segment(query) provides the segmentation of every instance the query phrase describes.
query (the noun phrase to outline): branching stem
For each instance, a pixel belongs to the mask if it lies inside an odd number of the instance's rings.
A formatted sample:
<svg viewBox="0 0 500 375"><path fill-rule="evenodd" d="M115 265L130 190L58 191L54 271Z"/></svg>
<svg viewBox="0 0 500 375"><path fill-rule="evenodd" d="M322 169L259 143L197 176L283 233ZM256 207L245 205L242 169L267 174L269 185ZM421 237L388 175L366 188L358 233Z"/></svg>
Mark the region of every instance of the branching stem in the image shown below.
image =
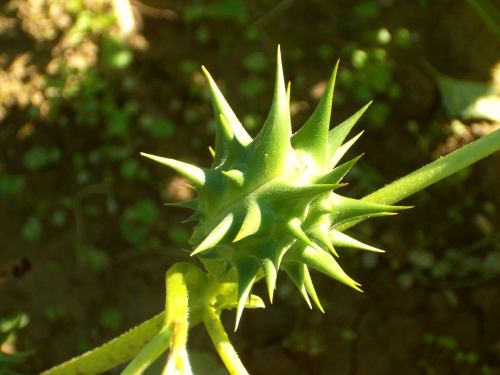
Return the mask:
<svg viewBox="0 0 500 375"><path fill-rule="evenodd" d="M211 339L216 349L230 374L233 375L248 375L248 373L240 359L236 351L232 345L220 319L220 316L213 307L206 308L204 315L204 323Z"/></svg>

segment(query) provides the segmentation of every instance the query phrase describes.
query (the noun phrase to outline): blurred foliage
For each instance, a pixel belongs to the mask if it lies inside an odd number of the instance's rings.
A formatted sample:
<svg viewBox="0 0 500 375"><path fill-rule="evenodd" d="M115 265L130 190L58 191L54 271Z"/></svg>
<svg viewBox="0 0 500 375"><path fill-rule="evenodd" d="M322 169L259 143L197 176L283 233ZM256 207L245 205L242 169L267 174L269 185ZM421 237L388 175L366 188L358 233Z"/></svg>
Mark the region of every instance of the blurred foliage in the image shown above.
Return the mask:
<svg viewBox="0 0 500 375"><path fill-rule="evenodd" d="M59 198L40 192L21 229L21 235L28 242L35 243L43 239L48 226L61 227L66 226L68 217L76 216L79 234L77 248L88 247L80 255L82 261L101 271L106 267L105 254L93 247L89 241L85 227L88 220L103 215L120 216L124 239L131 245L151 249L160 247L160 242L151 225L157 217L155 204L147 200L129 203L121 200L118 185L134 180L146 181L150 176L146 169L140 167L136 156L150 138L161 140L170 138L176 132L172 121L164 116L160 117L144 108L135 94L137 78L131 73L135 54L146 47L145 40L138 34L123 36L116 22L114 10L110 1L58 0L31 1L17 0L3 6L6 16L2 24L6 32L21 34L41 51L27 49L13 55L2 54L0 76L0 120L24 123L15 133L4 136L6 163L0 164L0 196L5 197L22 197L36 180L36 176L51 174L56 171L70 176L65 185L57 187ZM86 195L106 194L108 203L104 207ZM90 184L104 184L104 191L86 192Z"/></svg>
<svg viewBox="0 0 500 375"><path fill-rule="evenodd" d="M477 82L452 79L439 73L437 80L441 94L443 105L449 116L459 118L465 120L485 120L495 122L500 122L500 89L495 87Z"/></svg>
<svg viewBox="0 0 500 375"><path fill-rule="evenodd" d="M423 335L422 340L425 346L422 358L418 361L417 366L424 375L431 375L450 370L466 373L467 372L480 375L491 375L494 373L490 365L483 360L477 352L464 350L453 336L436 334L428 332ZM434 363L445 360L448 364L445 369Z"/></svg>
<svg viewBox="0 0 500 375"><path fill-rule="evenodd" d="M30 352L23 352L16 350L15 344L16 338L16 331L24 327L28 324L28 319L26 315L21 313L17 313L6 316L0 317L0 374L5 375L15 375L20 373L11 370L12 367L26 360L32 353Z"/></svg>
<svg viewBox="0 0 500 375"><path fill-rule="evenodd" d="M500 37L500 11L495 5L492 0L465 0L471 7L482 19L487 27L499 37Z"/></svg>

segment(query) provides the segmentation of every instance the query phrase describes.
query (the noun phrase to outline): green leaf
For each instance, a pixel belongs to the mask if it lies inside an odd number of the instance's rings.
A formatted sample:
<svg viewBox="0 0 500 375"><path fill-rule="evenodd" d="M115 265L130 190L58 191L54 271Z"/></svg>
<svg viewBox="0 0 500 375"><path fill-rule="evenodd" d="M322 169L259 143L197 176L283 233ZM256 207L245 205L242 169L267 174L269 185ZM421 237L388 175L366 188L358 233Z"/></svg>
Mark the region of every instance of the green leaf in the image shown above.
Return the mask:
<svg viewBox="0 0 500 375"><path fill-rule="evenodd" d="M239 91L241 95L247 98L254 98L260 94L266 91L267 87L266 81L259 77L255 76L251 76L240 83L239 87Z"/></svg>
<svg viewBox="0 0 500 375"><path fill-rule="evenodd" d="M46 148L39 146L34 146L26 152L23 156L23 163L25 167L31 170L37 170L55 163L59 161L61 156L61 153L59 149L55 147L51 148Z"/></svg>
<svg viewBox="0 0 500 375"><path fill-rule="evenodd" d="M4 198L8 198L15 195L19 193L24 189L26 181L24 176L20 175L14 175L4 174L0 176L0 197Z"/></svg>
<svg viewBox="0 0 500 375"><path fill-rule="evenodd" d="M245 68L252 72L260 73L264 71L265 71L269 64L268 60L263 53L259 52L255 52L246 56L242 64L246 67Z"/></svg>
<svg viewBox="0 0 500 375"><path fill-rule="evenodd" d="M106 270L110 261L109 257L107 253L99 249L90 247L91 248L86 248L82 255L81 262L84 264L89 266L94 273L100 273Z"/></svg>
<svg viewBox="0 0 500 375"><path fill-rule="evenodd" d="M24 361L24 360L32 354L32 352L20 352L13 354L6 354L2 352L0 352L0 370L3 370L1 365L12 365L17 364Z"/></svg>
<svg viewBox="0 0 500 375"><path fill-rule="evenodd" d="M137 202L132 206L127 209L124 214L125 219L132 222L140 222L148 224L152 224L157 220L158 216L158 211L157 207L150 199L144 199Z"/></svg>
<svg viewBox="0 0 500 375"><path fill-rule="evenodd" d="M40 240L42 236L43 232L43 228L40 220L35 216L30 216L21 229L21 233L24 239L30 242L36 242Z"/></svg>
<svg viewBox="0 0 500 375"><path fill-rule="evenodd" d="M500 122L500 89L479 82L455 79L436 72L436 77L444 108L450 117L457 117L463 120L484 120L496 122Z"/></svg>
<svg viewBox="0 0 500 375"><path fill-rule="evenodd" d="M0 345L5 342L12 333L21 328L27 325L29 320L26 314L22 313L15 313L13 314L7 315L0 318Z"/></svg>
<svg viewBox="0 0 500 375"><path fill-rule="evenodd" d="M380 13L380 5L378 1L374 0L366 0L362 1L359 1L355 3L353 7L354 9L354 13L357 17L365 19L373 19L378 17Z"/></svg>
<svg viewBox="0 0 500 375"><path fill-rule="evenodd" d="M209 16L216 19L226 19L232 21L236 21L241 23L246 21L248 16L247 3L243 0L220 0L212 2L210 5L206 5L206 11Z"/></svg>
<svg viewBox="0 0 500 375"><path fill-rule="evenodd" d="M102 44L102 58L105 64L114 69L124 69L132 63L133 59L133 55L131 50L125 45L117 39L109 37L105 37Z"/></svg>
<svg viewBox="0 0 500 375"><path fill-rule="evenodd" d="M151 136L159 138L167 138L171 136L174 132L175 128L173 122L170 120L165 118L163 119L157 118L148 114L144 114L144 115L140 117L139 122L142 128L148 132Z"/></svg>
<svg viewBox="0 0 500 375"><path fill-rule="evenodd" d="M118 329L121 325L123 321L123 314L119 309L115 308L108 308L101 312L99 319L99 323L102 327L114 330Z"/></svg>

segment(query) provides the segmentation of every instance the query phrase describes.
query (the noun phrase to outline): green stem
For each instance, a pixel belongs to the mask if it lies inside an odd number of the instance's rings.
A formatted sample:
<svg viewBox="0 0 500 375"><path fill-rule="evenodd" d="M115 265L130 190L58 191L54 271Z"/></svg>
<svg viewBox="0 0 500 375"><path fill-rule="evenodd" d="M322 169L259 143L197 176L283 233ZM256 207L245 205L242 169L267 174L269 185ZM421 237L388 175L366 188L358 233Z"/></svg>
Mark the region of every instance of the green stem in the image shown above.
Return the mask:
<svg viewBox="0 0 500 375"><path fill-rule="evenodd" d="M185 368L190 368L186 349L189 325L189 320L188 291L186 281L186 277L192 265L185 263L181 263L173 266L167 274L167 293L165 309L166 313L166 326L170 328L172 332L172 340L169 358L165 367L164 373L169 374L175 374L180 367L182 375L186 373ZM172 369L172 371L167 371L167 369Z"/></svg>
<svg viewBox="0 0 500 375"><path fill-rule="evenodd" d="M40 375L72 375L76 374L85 375L93 375L105 372L133 358L146 346L163 348L163 351L168 348L165 346L166 332L161 333L166 319L165 313L161 313L144 322L125 333L94 349L45 371ZM202 318L195 313L191 318L191 327L199 323ZM181 263L184 267L188 263Z"/></svg>
<svg viewBox="0 0 500 375"><path fill-rule="evenodd" d="M233 346L232 345L220 319L220 315L212 308L210 307L205 310L204 317L204 323L211 339L227 369L231 375L248 375L248 371L246 370Z"/></svg>
<svg viewBox="0 0 500 375"><path fill-rule="evenodd" d="M470 5L483 21L491 31L492 31L500 38L500 29L499 25L500 19L500 11L496 8L494 3L489 0L465 0Z"/></svg>
<svg viewBox="0 0 500 375"><path fill-rule="evenodd" d="M362 200L376 203L387 204L394 204L415 193L433 184L486 157L495 152L500 150L500 129L489 134L460 148L449 154L389 184L362 198ZM362 219L347 224L343 229L347 229L354 226L363 221Z"/></svg>
<svg viewBox="0 0 500 375"><path fill-rule="evenodd" d="M44 371L41 375L75 375L73 374L88 375L102 373L132 358L149 342L159 333L164 321L164 313L160 313L154 317L144 322L105 344L48 370Z"/></svg>
<svg viewBox="0 0 500 375"><path fill-rule="evenodd" d="M185 346L187 341L187 333L189 325L188 320L188 293L184 274L193 266L186 263L176 263L166 272L166 288L165 311L165 318L162 329L158 335L146 345L126 368L121 375L136 375L141 374L164 352L172 345L170 357L175 363L179 354Z"/></svg>
<svg viewBox="0 0 500 375"><path fill-rule="evenodd" d="M500 150L500 129L489 134L413 172L364 197L363 200L371 202L386 204L393 204L447 177L489 155Z"/></svg>
<svg viewBox="0 0 500 375"><path fill-rule="evenodd" d="M163 327L161 331L149 342L145 345L133 360L129 364L121 374L122 375L138 375L143 373L161 354L167 350L170 345L172 331L167 327Z"/></svg>

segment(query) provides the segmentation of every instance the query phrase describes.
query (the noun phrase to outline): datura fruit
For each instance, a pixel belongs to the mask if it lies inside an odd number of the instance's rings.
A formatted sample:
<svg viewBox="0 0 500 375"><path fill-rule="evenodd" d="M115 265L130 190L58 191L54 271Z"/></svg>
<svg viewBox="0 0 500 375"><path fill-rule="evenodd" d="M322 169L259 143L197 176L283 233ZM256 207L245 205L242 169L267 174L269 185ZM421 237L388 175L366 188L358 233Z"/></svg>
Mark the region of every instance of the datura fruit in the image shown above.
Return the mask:
<svg viewBox="0 0 500 375"><path fill-rule="evenodd" d="M314 269L359 291L361 286L343 271L338 262L341 247L346 247L375 252L382 251L345 234L346 229L368 218L393 214L408 207L392 205L500 149L500 130L491 133L399 179L360 199L347 198L340 194L344 177L360 157L341 163L344 156L362 133L346 140L351 130L367 108L368 104L339 125L329 130L334 87L337 70L336 66L317 107L311 116L297 132L292 134L290 107L290 88L286 89L278 47L275 90L270 112L261 130L254 139L247 133L208 72L202 68L207 78L217 119L215 149L211 149L213 160L209 169L168 158L146 154L142 155L169 167L185 176L197 193L197 199L172 204L195 211L188 220L198 222L191 237L192 256L200 260L206 270L185 262L175 263L166 273L165 311L102 346L46 371L44 375L92 374L101 373L131 359L122 375L139 375L166 350L171 348L163 374L192 374L186 347L189 328L202 321L229 373L241 375L248 374L231 344L220 319L221 311L236 307L236 330L244 308L263 307L262 299L250 293L253 285L264 278L271 303L279 270L283 270L297 287L309 306L313 303L323 312L309 270Z"/></svg>
<svg viewBox="0 0 500 375"><path fill-rule="evenodd" d="M187 178L197 192L197 199L173 204L195 211L190 219L198 222L190 239L193 249L191 255L200 258L208 273L215 273L221 276L235 270L238 284L238 299L235 329L237 327L253 284L264 276L271 303L275 291L278 271L283 269L297 287L309 306L311 300L323 312L308 269L314 269L351 287L360 291L360 284L347 275L338 263L339 254L338 247L348 247L377 252L382 250L356 240L343 232L352 221L391 214L407 207L378 204L345 197L338 193L344 177L361 156L339 165L342 158L359 137L361 133L345 141L350 131L368 107L369 103L342 123L330 129L331 110L338 64L334 69L321 99L312 115L298 131L292 134L290 107L290 89L285 87L279 47L278 50L274 96L270 111L260 132L252 139L238 119L207 70L202 68L208 80L217 121L215 146L211 168L204 168L168 158L142 153L147 157L173 169Z"/></svg>

